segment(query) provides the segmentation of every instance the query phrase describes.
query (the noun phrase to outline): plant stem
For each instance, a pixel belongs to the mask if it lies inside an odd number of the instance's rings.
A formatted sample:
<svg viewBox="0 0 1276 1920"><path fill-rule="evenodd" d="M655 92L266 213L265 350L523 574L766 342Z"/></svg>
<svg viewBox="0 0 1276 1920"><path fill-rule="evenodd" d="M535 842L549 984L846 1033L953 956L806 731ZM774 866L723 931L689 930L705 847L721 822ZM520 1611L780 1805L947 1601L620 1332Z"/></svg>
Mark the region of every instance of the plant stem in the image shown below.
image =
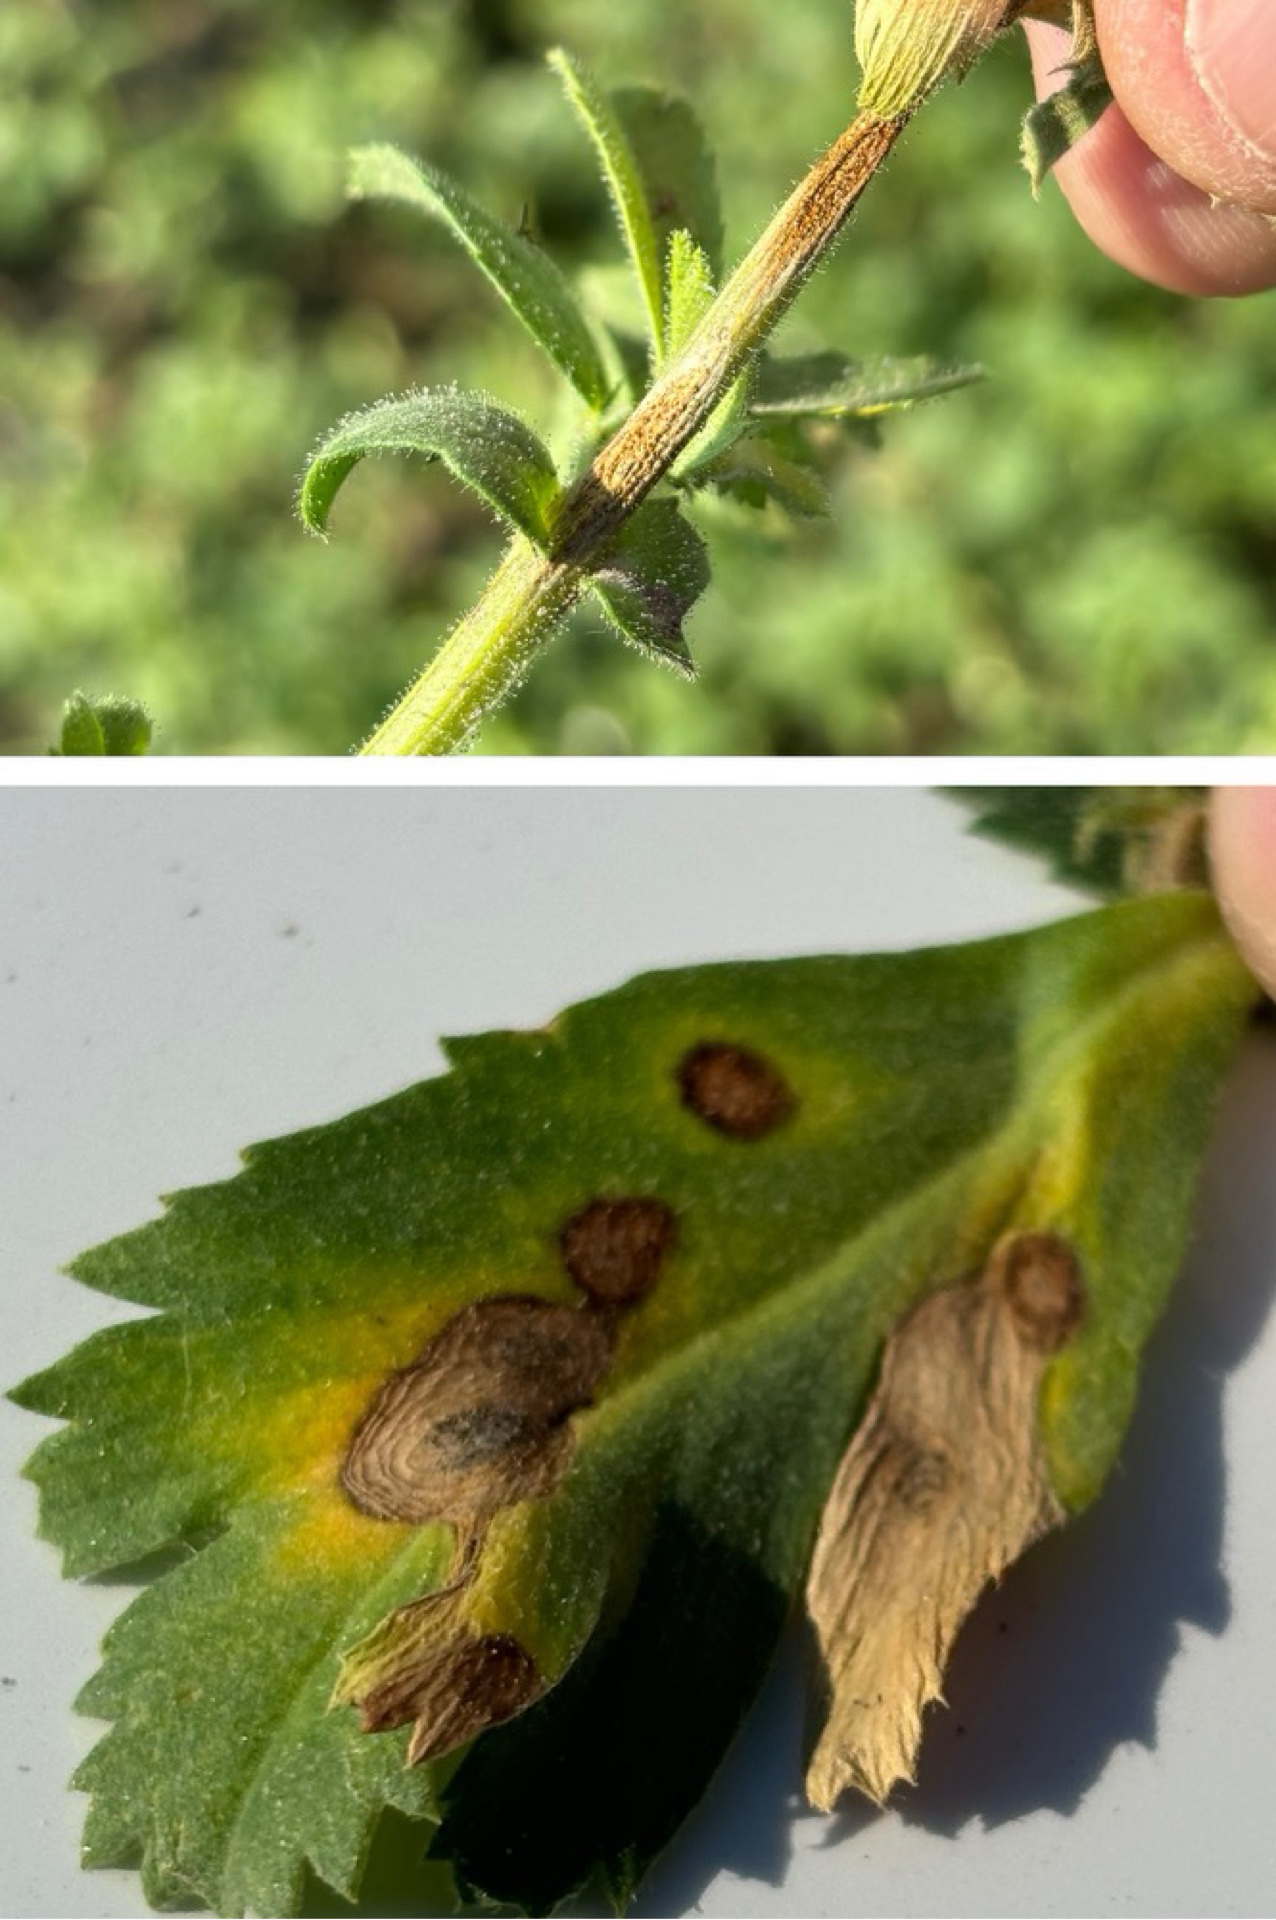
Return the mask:
<svg viewBox="0 0 1276 1920"><path fill-rule="evenodd" d="M581 594L586 577L581 567L548 559L521 535L513 541L478 601L449 636L430 663L359 751L364 755L436 755L464 751L482 719L519 685L534 654L549 640Z"/></svg>
<svg viewBox="0 0 1276 1920"><path fill-rule="evenodd" d="M366 754L424 755L459 751L469 744L482 718L520 683L534 654L547 642L580 596L609 543L702 427L839 238L858 201L907 124L908 114L889 121L861 113L805 178L727 283L682 352L672 361L565 500L549 555L540 555L523 537L515 540L477 603L361 751Z"/></svg>

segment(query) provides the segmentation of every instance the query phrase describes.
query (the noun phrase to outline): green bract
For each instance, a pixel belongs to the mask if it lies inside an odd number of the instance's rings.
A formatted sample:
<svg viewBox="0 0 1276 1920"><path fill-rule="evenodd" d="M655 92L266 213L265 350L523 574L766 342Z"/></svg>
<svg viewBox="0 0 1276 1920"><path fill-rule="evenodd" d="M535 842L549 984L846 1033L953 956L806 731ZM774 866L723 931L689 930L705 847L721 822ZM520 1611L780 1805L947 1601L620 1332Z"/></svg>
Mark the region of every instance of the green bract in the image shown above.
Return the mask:
<svg viewBox="0 0 1276 1920"><path fill-rule="evenodd" d="M383 1807L422 1819L421 1851L454 1866L460 1888L541 1913L598 1875L620 1903L701 1795L758 1687L806 1569L816 1523L888 1335L910 1305L976 1269L1007 1232L1045 1230L1074 1248L1086 1294L1081 1330L1048 1366L1040 1426L1054 1494L1072 1512L1093 1499L1117 1456L1134 1397L1139 1356L1182 1257L1196 1170L1220 1084L1254 993L1206 895L1178 894L1118 904L1030 934L913 954L703 966L643 977L531 1033L496 1033L449 1043L450 1072L335 1123L252 1149L234 1181L177 1195L162 1219L80 1258L77 1278L157 1312L100 1334L17 1391L22 1405L67 1422L33 1456L44 1535L62 1548L67 1574L97 1574L182 1549L115 1626L81 1708L113 1723L77 1778L93 1795L85 1844L89 1864L137 1864L157 1905L200 1899L227 1914L295 1912L307 1867L351 1898ZM589 1384L553 1428L556 1467L532 1498L488 1499L481 1522L377 1517L351 1471L352 1439L467 1327L491 1325L495 1313L590 1332ZM348 1684L434 1615L395 1612L432 1594L466 1611L466 1630L522 1659L533 1703L455 1756L406 1769L408 1730L362 1733ZM514 1391L454 1418L439 1472L516 1465L538 1433Z"/></svg>
<svg viewBox="0 0 1276 1920"><path fill-rule="evenodd" d="M986 50L1016 8L1005 0L857 0L855 15L856 52L864 72L860 100L865 109L888 119L912 110L947 77L964 73Z"/></svg>

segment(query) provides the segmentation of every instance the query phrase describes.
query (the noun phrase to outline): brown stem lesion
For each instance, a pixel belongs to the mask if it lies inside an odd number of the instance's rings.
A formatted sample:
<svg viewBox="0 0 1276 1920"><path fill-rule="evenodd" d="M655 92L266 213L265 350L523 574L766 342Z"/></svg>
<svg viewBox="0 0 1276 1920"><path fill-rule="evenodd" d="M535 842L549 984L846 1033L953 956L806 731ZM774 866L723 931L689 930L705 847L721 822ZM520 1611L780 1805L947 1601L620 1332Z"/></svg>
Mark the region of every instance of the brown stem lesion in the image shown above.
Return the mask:
<svg viewBox="0 0 1276 1920"><path fill-rule="evenodd" d="M556 558L583 563L594 557L628 515L638 507L699 432L840 235L865 190L907 124L907 116L886 122L861 113L805 178L727 284L698 329L602 451L568 500L554 551Z"/></svg>
<svg viewBox="0 0 1276 1920"><path fill-rule="evenodd" d="M909 113L889 119L862 112L813 167L736 270L682 351L672 360L566 498L548 557L536 553L526 541L514 543L486 592L362 750L366 754L437 754L464 749L484 715L518 684L532 659L577 602L623 525L667 474L770 336L811 275L836 244L865 190L907 126Z"/></svg>

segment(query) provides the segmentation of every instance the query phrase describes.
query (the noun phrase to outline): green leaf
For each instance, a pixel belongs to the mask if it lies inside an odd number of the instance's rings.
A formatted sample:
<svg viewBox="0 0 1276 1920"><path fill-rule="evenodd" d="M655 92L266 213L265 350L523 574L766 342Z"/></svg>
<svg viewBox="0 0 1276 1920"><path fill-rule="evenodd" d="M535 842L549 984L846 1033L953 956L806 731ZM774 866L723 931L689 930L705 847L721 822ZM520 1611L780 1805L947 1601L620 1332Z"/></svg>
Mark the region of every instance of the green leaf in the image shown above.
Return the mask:
<svg viewBox="0 0 1276 1920"><path fill-rule="evenodd" d="M730 452L702 471L701 479L750 506L760 507L771 501L796 519L817 519L827 517L829 506L828 492L820 475L810 464L794 458L762 439L752 438L738 442Z"/></svg>
<svg viewBox="0 0 1276 1920"><path fill-rule="evenodd" d="M548 545L561 491L551 455L527 424L486 397L456 387L387 398L346 417L316 447L299 493L298 510L305 526L315 534L325 534L333 501L349 473L368 454L409 452L446 464L455 477L481 497L504 520L543 549Z"/></svg>
<svg viewBox="0 0 1276 1920"><path fill-rule="evenodd" d="M68 1424L41 1443L27 1471L41 1488L41 1526L73 1574L127 1567L164 1549L180 1551L110 1634L83 1709L113 1722L79 1779L93 1794L87 1857L96 1865L141 1863L149 1897L222 1910L295 1912L305 1861L348 1898L355 1892L379 1807L440 1819L432 1849L464 1887L544 1913L596 1874L623 1900L704 1789L759 1684L793 1597L801 1590L817 1522L886 1341L914 1304L978 1269L1008 1233L1063 1236L1081 1265L1085 1316L1049 1364L1040 1397L1040 1440L1054 1493L1070 1511L1084 1506L1116 1460L1134 1397L1139 1357L1184 1251L1198 1160L1253 991L1206 895L1177 894L1119 904L1039 932L915 954L702 966L646 976L532 1033L494 1034L450 1043L451 1071L348 1118L254 1149L234 1181L176 1196L165 1216L77 1262L86 1284L160 1310L95 1336L14 1396Z"/></svg>
<svg viewBox="0 0 1276 1920"><path fill-rule="evenodd" d="M631 645L692 679L696 672L683 632L684 619L711 581L709 559L704 542L673 499L650 499L630 518L606 565L592 580L592 591L612 624Z"/></svg>
<svg viewBox="0 0 1276 1920"><path fill-rule="evenodd" d="M593 141L628 249L647 316L653 363L658 364L662 356L664 325L664 275L660 235L640 164L625 126L612 98L602 89L586 68L562 49L552 50L547 59L563 84L568 98Z"/></svg>
<svg viewBox="0 0 1276 1920"><path fill-rule="evenodd" d="M679 228L670 238L667 313L664 322L666 351L671 355L677 354L687 343L712 306L717 291L713 267L705 251L688 231Z"/></svg>
<svg viewBox="0 0 1276 1920"><path fill-rule="evenodd" d="M710 258L690 233L679 229L670 240L666 330L667 351L671 356L683 349L712 306L717 290ZM685 481L707 470L736 443L748 426L753 372L749 367L730 387L702 427L674 463L669 474L674 482Z"/></svg>
<svg viewBox="0 0 1276 1920"><path fill-rule="evenodd" d="M135 756L145 754L150 746L153 729L150 717L141 703L119 696L90 697L77 690L65 703L58 752L64 756Z"/></svg>
<svg viewBox="0 0 1276 1920"><path fill-rule="evenodd" d="M681 228L691 234L707 256L715 278L720 278L723 266L724 232L715 159L695 110L685 101L654 89L637 87L618 90L609 97L643 176L661 258L665 261L673 234Z"/></svg>
<svg viewBox="0 0 1276 1920"><path fill-rule="evenodd" d="M76 756L100 756L106 753L105 732L95 704L83 692L77 691L64 704L59 752L63 755Z"/></svg>
<svg viewBox="0 0 1276 1920"><path fill-rule="evenodd" d="M1057 877L1106 897L1206 884L1205 789L1186 787L1001 787L952 789L952 797L976 810L971 825L975 832L1045 856Z"/></svg>
<svg viewBox="0 0 1276 1920"><path fill-rule="evenodd" d="M858 361L833 351L792 358L765 356L758 371L751 410L760 417L871 417L967 386L984 377L979 367L946 366L928 357Z"/></svg>
<svg viewBox="0 0 1276 1920"><path fill-rule="evenodd" d="M446 225L532 336L592 410L601 410L611 396L605 363L572 287L551 257L487 213L460 185L434 167L418 162L388 144L357 148L351 154L350 189L351 197L385 199L411 206Z"/></svg>
<svg viewBox="0 0 1276 1920"><path fill-rule="evenodd" d="M1036 196L1052 168L1095 126L1114 100L1097 48L1072 66L1067 84L1026 113L1022 133L1022 158Z"/></svg>

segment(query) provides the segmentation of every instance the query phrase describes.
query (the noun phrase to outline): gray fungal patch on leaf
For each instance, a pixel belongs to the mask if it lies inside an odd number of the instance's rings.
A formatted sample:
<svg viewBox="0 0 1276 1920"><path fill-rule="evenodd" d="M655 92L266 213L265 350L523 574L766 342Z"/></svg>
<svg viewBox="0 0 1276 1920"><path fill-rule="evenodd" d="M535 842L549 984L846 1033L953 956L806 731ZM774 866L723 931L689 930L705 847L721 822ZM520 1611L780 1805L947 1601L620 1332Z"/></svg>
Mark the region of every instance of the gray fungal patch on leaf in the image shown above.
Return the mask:
<svg viewBox="0 0 1276 1920"><path fill-rule="evenodd" d="M563 1475L573 1449L569 1415L589 1405L612 1359L611 1333L595 1315L530 1296L503 1296L462 1308L429 1343L413 1364L384 1381L355 1432L341 1470L342 1485L355 1506L372 1517L420 1524L434 1520L481 1524L500 1508L547 1494Z"/></svg>
<svg viewBox="0 0 1276 1920"><path fill-rule="evenodd" d="M732 1139L750 1141L761 1139L783 1124L796 1109L797 1100L780 1071L759 1053L738 1045L721 1042L704 1042L687 1051L676 1070L683 1105L710 1127Z"/></svg>
<svg viewBox="0 0 1276 1920"><path fill-rule="evenodd" d="M807 1771L807 1796L824 1812L851 1786L882 1804L897 1781L913 1779L924 1708L941 1696L943 1673L956 1635L983 1588L1064 1515L1049 1479L1040 1432L1039 1389L1048 1359L1074 1334L1084 1310L1080 1268L1071 1247L1057 1234L1031 1231L1000 1243L979 1276L931 1295L898 1325L887 1343L875 1392L840 1467L823 1514L805 1596L820 1653L823 1724Z"/></svg>
<svg viewBox="0 0 1276 1920"><path fill-rule="evenodd" d="M628 1307L640 1301L657 1284L665 1259L677 1241L677 1218L666 1204L653 1196L593 1200L568 1220L560 1235L560 1249L568 1274L596 1306Z"/></svg>

